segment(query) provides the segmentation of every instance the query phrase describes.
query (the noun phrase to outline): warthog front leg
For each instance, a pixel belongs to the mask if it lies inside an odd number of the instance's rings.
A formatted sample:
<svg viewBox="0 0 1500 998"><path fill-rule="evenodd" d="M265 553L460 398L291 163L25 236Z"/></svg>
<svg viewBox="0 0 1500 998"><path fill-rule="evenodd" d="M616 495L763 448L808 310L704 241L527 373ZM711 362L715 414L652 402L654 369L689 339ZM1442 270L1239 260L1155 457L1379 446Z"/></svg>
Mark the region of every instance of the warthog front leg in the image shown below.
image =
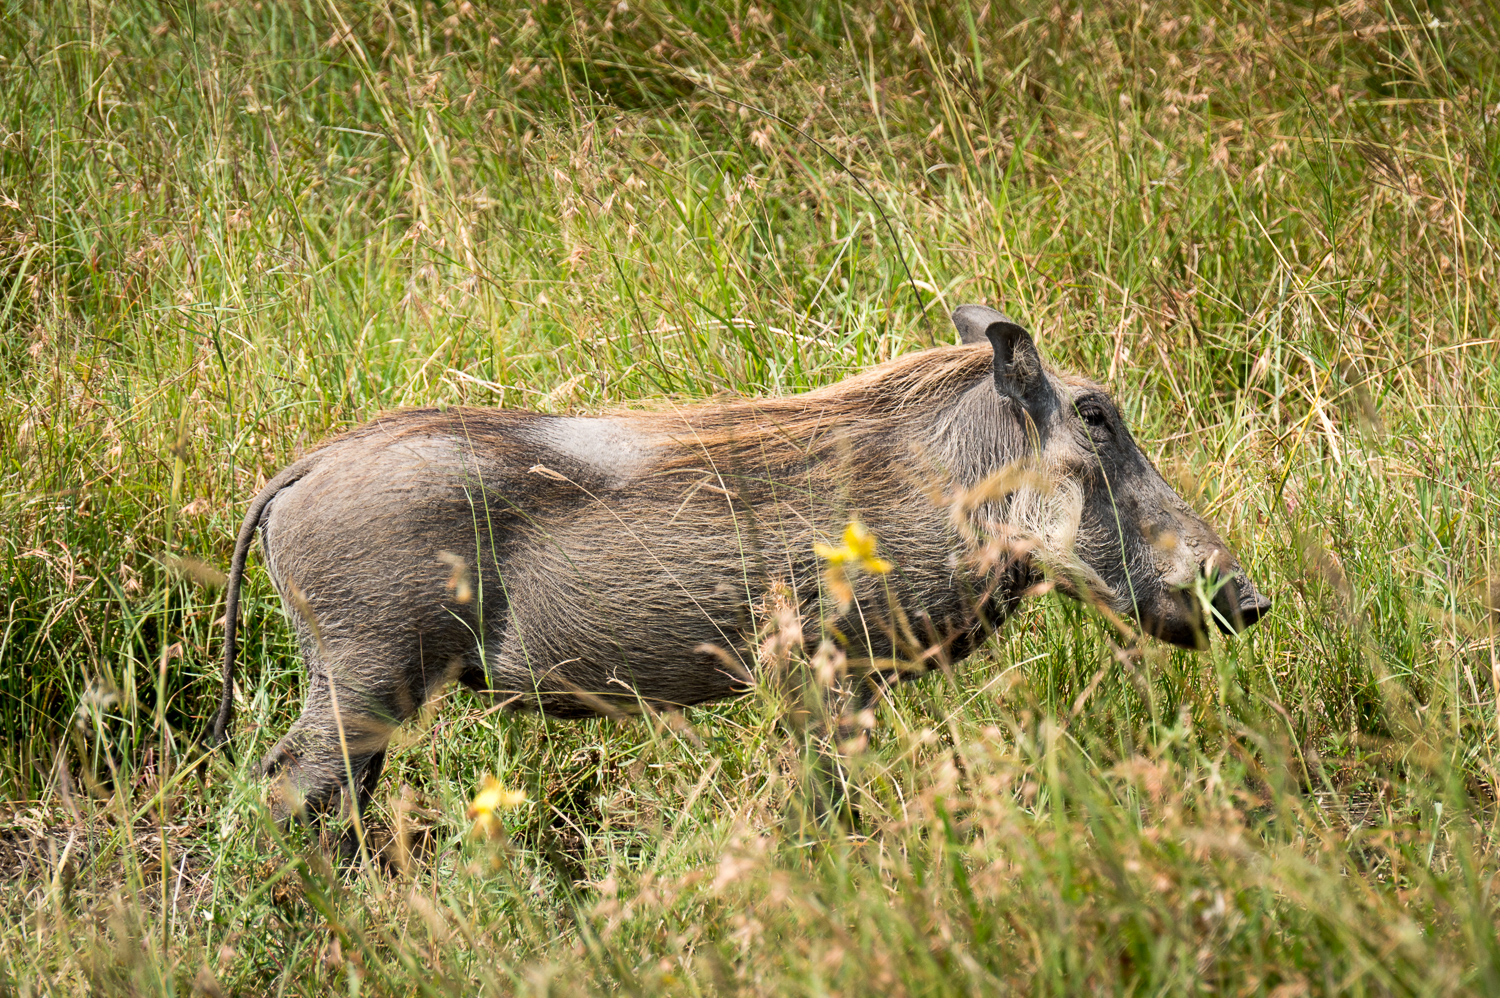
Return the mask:
<svg viewBox="0 0 1500 998"><path fill-rule="evenodd" d="M826 692L822 716L806 728L803 736L806 740L806 784L803 799L804 817L825 828L835 821L848 830L856 830L860 825L859 811L852 798L854 787L849 761L865 750L873 721L871 712L895 677L877 672L869 672L849 677Z"/></svg>

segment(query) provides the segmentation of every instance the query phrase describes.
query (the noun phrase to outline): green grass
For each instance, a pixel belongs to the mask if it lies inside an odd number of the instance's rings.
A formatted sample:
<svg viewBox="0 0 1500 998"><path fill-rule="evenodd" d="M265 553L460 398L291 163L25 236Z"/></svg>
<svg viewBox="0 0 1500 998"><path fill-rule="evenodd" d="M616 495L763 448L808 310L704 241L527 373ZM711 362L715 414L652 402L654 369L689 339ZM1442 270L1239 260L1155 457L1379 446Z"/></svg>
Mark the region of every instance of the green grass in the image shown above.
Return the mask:
<svg viewBox="0 0 1500 998"><path fill-rule="evenodd" d="M1486 3L1036 5L952 4L539 3L529 10L431 2L177 3L0 0L0 796L0 993L826 993L1443 994L1500 991L1500 715L1500 328L1500 36ZM297 715L302 674L274 592L255 566L243 606L238 759L195 776L190 748L216 703L222 593L200 564L225 569L244 504L264 480L324 437L389 407L448 402L582 412L712 395L794 393L952 336L945 313L968 300L999 304L1028 323L1050 361L1108 382L1152 458L1230 542L1277 607L1252 631L1198 656L1155 647L1120 656L1102 619L1053 595L1037 600L979 656L895 693L851 770L865 837L810 836L788 820L802 773L775 693L674 718L563 723L488 713L488 703L454 691L399 737L371 820L424 846L402 871L331 871L316 846L267 826L247 767ZM497 841L470 839L463 811L486 771L529 794Z"/></svg>

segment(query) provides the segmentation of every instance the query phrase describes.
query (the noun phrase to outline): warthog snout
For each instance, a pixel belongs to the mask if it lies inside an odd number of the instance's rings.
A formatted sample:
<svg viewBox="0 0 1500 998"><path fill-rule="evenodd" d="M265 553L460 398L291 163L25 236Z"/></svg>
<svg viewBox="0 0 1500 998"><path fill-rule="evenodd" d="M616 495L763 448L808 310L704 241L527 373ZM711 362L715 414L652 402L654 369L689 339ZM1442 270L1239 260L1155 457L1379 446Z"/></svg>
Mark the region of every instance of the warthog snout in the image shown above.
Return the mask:
<svg viewBox="0 0 1500 998"><path fill-rule="evenodd" d="M1272 608L1271 600L1258 592L1253 583L1243 572L1231 575L1222 574L1216 567L1205 566L1192 584L1169 592L1158 605L1140 611L1135 615L1146 632L1157 638L1187 649L1202 650L1209 646L1210 620L1225 635L1235 635L1254 624Z"/></svg>
<svg viewBox="0 0 1500 998"><path fill-rule="evenodd" d="M1223 580L1212 601L1215 623L1224 634L1236 634L1257 622L1262 616L1270 611L1272 604L1271 600L1258 592L1249 578L1243 574Z"/></svg>
<svg viewBox="0 0 1500 998"><path fill-rule="evenodd" d="M952 315L964 343L904 356L831 386L799 395L580 417L477 408L402 411L381 417L329 442L278 474L251 503L238 539L227 592L224 692L215 737L229 725L239 587L249 547L259 531L269 571L289 611L311 674L303 714L262 765L282 782L279 806L326 810L374 788L393 729L453 679L506 705L566 717L686 706L736 696L793 658L836 657L864 697L884 683L959 661L980 646L1045 579L1166 641L1192 649L1206 646L1212 623L1232 634L1257 621L1270 607L1218 534L1169 486L1137 445L1107 390L1086 379L1049 371L1026 330L991 308L965 305ZM841 575L831 556L865 567Z"/></svg>

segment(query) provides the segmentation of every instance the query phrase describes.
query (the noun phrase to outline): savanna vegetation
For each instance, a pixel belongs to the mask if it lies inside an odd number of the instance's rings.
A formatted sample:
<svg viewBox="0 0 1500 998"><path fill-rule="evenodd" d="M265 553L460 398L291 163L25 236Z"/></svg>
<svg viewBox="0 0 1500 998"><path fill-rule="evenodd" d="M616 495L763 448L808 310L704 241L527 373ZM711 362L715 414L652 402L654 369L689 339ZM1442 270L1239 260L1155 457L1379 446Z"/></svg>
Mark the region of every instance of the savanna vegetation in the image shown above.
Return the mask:
<svg viewBox="0 0 1500 998"><path fill-rule="evenodd" d="M1449 994L1500 991L1500 330L1500 20L1488 3L1410 0L1289 3L683 2L484 4L446 0L4 0L0 7L0 949L0 993L281 994L903 994L982 993ZM728 705L628 720L548 723L453 689L397 739L371 815L364 858L340 866L304 831L269 824L250 766L297 715L303 678L279 600L253 559L242 616L242 693L232 759L197 749L218 697L223 575L246 501L275 471L326 436L392 407L465 403L581 413L730 394L778 395L829 383L884 359L953 339L946 312L967 301L996 303L1029 325L1050 362L1107 383L1152 459L1234 546L1276 609L1247 634L1197 655L1138 640L1057 593L1038 598L975 658L886 697L865 747L847 746L856 828L796 821L803 757L784 683ZM487 773L505 790L476 824L465 816Z"/></svg>

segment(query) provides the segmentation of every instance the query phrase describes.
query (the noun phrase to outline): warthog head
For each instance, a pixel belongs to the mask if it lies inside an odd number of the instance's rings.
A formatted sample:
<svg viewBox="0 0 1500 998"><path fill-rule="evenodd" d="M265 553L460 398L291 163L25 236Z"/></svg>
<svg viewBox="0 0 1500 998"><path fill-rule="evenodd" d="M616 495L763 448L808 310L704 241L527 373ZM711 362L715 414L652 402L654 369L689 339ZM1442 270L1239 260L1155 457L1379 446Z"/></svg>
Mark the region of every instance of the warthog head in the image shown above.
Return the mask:
<svg viewBox="0 0 1500 998"><path fill-rule="evenodd" d="M1087 379L1056 375L1045 369L1029 334L999 311L969 304L952 314L964 342L993 345L995 387L1017 417L1042 477L1068 492L1054 507L1046 541L1036 554L1065 593L1135 619L1146 632L1184 648L1206 648L1210 620L1226 633L1237 633L1269 611L1272 602L1260 594L1224 541L1166 482L1134 440L1107 391Z"/></svg>

